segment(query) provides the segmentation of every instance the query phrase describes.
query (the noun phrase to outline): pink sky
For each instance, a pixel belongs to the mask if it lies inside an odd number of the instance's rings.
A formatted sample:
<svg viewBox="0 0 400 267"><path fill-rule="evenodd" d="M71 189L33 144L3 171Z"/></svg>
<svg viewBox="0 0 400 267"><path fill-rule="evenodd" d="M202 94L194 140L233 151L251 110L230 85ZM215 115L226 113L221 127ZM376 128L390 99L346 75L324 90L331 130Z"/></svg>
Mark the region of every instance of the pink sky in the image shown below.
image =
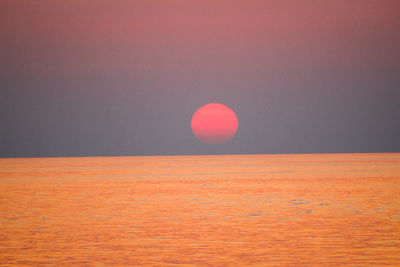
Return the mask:
<svg viewBox="0 0 400 267"><path fill-rule="evenodd" d="M399 26L399 12L395 7L400 7L396 1L351 1L176 1L33 1L29 2L11 1L2 4L2 37L6 38L9 51L8 57L12 57L12 68L35 72L67 72L82 68L101 71L117 71L128 72L139 61L149 65L167 66L174 68L186 68L196 64L206 67L222 67L234 64L251 67L266 65L277 68L297 68L305 63L323 67L327 64L350 68L357 68L367 64L393 64L399 60L400 38L396 38Z"/></svg>
<svg viewBox="0 0 400 267"><path fill-rule="evenodd" d="M400 115L399 96L400 42L400 0L348 0L234 1L121 0L107 1L103 0L77 1L68 0L24 1L2 0L0 4L0 57L0 73L2 84L0 95L0 155L104 155L258 153L391 152L400 150L398 119ZM210 102L222 103L232 108L238 116L240 127L234 139L218 148L203 146L192 134L190 127L191 117L196 109Z"/></svg>

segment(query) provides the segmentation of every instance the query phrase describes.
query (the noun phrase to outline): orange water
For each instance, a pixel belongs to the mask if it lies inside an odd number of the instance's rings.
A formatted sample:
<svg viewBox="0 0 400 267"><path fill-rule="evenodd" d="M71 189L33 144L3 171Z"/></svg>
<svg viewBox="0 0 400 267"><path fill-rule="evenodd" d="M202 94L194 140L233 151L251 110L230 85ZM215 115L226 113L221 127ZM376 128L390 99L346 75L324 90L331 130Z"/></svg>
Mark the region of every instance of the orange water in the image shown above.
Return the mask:
<svg viewBox="0 0 400 267"><path fill-rule="evenodd" d="M213 266L337 266L347 264L353 266L400 266L400 154L334 154L330 155L269 155L205 156L81 158L15 159L0 159L0 266L24 265L89 266L129 265L172 266L208 265Z"/></svg>

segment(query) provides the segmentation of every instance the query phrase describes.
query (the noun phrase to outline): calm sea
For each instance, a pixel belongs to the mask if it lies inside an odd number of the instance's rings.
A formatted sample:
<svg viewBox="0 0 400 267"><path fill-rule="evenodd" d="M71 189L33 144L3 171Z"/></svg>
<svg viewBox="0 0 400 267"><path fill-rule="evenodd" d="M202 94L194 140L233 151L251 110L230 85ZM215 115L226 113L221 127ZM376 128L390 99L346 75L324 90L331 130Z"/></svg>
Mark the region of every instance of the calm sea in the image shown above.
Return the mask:
<svg viewBox="0 0 400 267"><path fill-rule="evenodd" d="M265 155L205 156L126 157L11 159L0 159L0 266L113 266L270 266L400 266L400 154L392 154Z"/></svg>

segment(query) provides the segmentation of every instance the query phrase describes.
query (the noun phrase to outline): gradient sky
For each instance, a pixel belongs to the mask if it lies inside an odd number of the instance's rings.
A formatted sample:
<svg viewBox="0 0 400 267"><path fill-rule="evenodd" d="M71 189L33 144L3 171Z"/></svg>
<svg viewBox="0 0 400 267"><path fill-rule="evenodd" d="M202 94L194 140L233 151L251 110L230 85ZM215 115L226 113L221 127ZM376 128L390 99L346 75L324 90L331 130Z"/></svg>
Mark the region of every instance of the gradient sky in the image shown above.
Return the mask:
<svg viewBox="0 0 400 267"><path fill-rule="evenodd" d="M382 152L400 152L400 0L267 1L185 1L169 0L107 1L103 0L81 1L22 1L2 0L0 4L0 87L0 157L85 156L203 154ZM211 102L219 102L233 108L239 120L239 129L235 138L223 145L205 145L194 137L190 128L191 117L197 108Z"/></svg>

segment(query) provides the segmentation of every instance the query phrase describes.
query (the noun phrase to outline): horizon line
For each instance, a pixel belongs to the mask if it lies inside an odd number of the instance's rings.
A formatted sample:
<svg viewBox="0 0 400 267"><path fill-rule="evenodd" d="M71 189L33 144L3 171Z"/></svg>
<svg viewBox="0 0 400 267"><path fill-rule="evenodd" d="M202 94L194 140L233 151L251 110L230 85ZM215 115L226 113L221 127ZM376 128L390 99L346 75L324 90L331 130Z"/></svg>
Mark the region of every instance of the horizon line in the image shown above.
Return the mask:
<svg viewBox="0 0 400 267"><path fill-rule="evenodd" d="M235 157L242 156L294 156L307 155L311 156L322 155L357 155L380 154L400 154L400 152L334 152L330 153L280 153L260 154L256 153L242 154L176 154L154 155L122 155L120 156L116 155L104 156L106 155L80 156L51 156L53 157L46 156L40 157L42 156L24 157L0 157L0 161L10 159L58 159L69 158L67 159L76 158L133 158L138 157L136 158L157 157L218 157L237 156Z"/></svg>

